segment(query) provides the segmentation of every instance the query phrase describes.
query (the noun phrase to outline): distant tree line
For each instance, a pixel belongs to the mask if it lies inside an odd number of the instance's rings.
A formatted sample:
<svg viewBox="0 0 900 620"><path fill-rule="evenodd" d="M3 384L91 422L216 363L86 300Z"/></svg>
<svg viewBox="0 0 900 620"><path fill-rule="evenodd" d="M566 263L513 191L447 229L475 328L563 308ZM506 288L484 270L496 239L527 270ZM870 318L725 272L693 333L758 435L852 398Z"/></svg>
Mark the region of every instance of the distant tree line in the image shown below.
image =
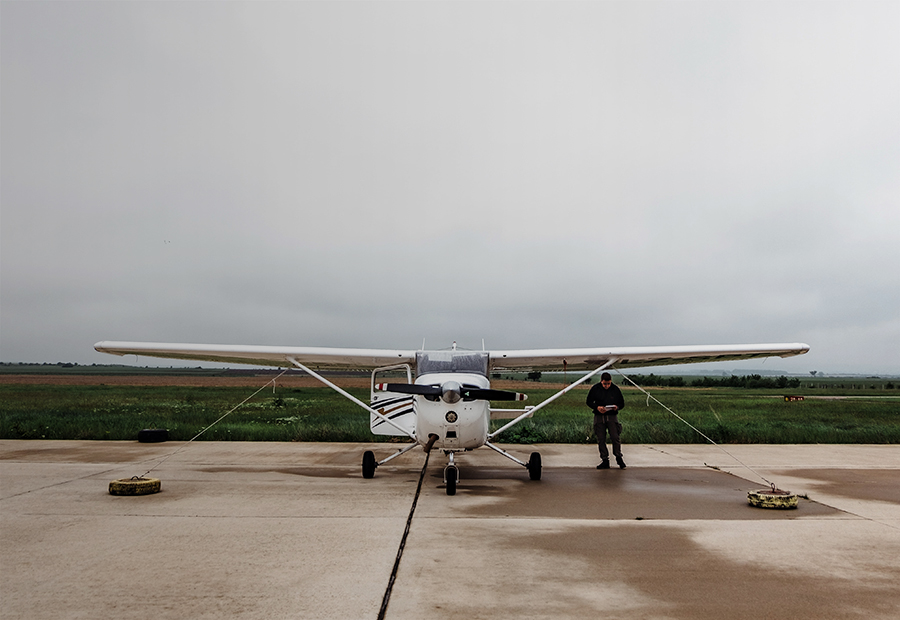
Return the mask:
<svg viewBox="0 0 900 620"><path fill-rule="evenodd" d="M658 376L652 373L648 375L634 375L630 377L634 382L641 386L674 387L727 387L757 389L776 389L799 388L801 383L799 378L789 378L783 375L776 377L763 377L758 374L740 376L732 375L728 377L699 377L688 383L682 376Z"/></svg>

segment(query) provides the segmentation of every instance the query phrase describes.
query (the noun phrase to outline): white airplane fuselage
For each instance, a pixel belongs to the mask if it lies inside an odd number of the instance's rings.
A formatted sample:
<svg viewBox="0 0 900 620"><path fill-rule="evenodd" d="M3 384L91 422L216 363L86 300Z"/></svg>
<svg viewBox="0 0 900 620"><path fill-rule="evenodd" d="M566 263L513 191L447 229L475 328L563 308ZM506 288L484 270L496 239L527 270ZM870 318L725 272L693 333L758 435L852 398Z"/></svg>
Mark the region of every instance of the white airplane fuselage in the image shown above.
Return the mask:
<svg viewBox="0 0 900 620"><path fill-rule="evenodd" d="M469 450L483 446L487 440L490 420L490 403L485 400L469 400L461 398L455 402L448 402L442 397L428 397L419 395L415 397L416 419L416 435L419 443L427 444L431 435L437 435L438 439L433 443L435 448L448 451ZM485 389L491 387L488 378L480 374L455 372L453 373L432 373L419 376L414 382L418 385L445 385L449 382L456 382L464 386Z"/></svg>

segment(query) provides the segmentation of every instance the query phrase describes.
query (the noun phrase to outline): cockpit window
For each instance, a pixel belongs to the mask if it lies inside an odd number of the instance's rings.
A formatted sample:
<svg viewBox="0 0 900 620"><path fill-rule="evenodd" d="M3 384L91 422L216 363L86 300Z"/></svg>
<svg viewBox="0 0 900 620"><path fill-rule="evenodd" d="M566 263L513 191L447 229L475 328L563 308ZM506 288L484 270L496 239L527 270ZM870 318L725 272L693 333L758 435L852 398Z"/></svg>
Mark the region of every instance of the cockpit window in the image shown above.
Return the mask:
<svg viewBox="0 0 900 620"><path fill-rule="evenodd" d="M436 351L425 352L419 351L416 359L417 367L417 374L468 372L487 376L489 357L488 352L454 351Z"/></svg>

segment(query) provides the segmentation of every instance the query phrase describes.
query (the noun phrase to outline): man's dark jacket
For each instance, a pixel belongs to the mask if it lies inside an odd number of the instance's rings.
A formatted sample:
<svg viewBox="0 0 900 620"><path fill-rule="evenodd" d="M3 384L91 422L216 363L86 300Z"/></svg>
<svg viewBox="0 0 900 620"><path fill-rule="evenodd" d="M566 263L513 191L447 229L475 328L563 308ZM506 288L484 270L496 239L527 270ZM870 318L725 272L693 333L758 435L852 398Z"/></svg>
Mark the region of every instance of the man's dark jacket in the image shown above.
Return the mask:
<svg viewBox="0 0 900 620"><path fill-rule="evenodd" d="M599 383L591 387L586 400L587 405L596 415L598 406L616 405L620 411L625 405L623 396L618 386L611 384L609 388L605 388Z"/></svg>

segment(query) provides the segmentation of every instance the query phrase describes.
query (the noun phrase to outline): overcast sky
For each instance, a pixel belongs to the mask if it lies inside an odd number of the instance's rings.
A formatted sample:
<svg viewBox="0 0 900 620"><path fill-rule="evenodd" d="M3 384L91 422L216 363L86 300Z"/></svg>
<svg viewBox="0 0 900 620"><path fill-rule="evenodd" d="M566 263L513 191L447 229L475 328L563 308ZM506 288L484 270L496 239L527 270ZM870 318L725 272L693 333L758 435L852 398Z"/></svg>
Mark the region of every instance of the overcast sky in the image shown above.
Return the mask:
<svg viewBox="0 0 900 620"><path fill-rule="evenodd" d="M430 347L505 348L806 342L813 348L805 357L745 364L796 371L900 374L900 2L348 2L247 3L183 2L5 2L0 3L0 215L0 361L114 363L121 360L92 351L96 340L118 340L402 348Z"/></svg>

